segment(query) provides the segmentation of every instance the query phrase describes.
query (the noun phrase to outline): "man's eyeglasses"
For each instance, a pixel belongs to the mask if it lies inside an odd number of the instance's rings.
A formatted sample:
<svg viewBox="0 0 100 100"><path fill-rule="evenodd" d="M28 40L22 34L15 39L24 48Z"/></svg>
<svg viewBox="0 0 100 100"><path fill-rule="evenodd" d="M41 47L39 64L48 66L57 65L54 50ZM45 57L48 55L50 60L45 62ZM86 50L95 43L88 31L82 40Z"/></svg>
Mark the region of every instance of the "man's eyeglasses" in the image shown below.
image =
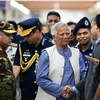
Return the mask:
<svg viewBox="0 0 100 100"><path fill-rule="evenodd" d="M55 22L56 23L60 21L56 20L48 20L49 23Z"/></svg>

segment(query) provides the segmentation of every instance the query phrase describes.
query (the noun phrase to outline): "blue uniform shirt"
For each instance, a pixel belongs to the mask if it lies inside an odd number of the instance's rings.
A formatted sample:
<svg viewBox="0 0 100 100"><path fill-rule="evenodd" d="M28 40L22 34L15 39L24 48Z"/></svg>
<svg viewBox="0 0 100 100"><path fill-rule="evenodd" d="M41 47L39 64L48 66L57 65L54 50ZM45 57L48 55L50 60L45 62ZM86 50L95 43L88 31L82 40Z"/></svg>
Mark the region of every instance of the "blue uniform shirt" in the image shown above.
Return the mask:
<svg viewBox="0 0 100 100"><path fill-rule="evenodd" d="M35 71L35 66L36 62L35 61L27 71L21 73L22 77L22 81L23 80L21 83L22 95L22 100L34 100L36 95L37 89L36 79L36 75L34 71ZM24 62L28 62L32 57L35 53L35 51L36 49L39 55L40 55L42 50L46 48L47 47L49 47L53 45L53 44L49 42L44 38L40 41L42 42L36 47L35 48L33 44L30 45L27 41L22 42L21 44L22 58ZM17 49L16 56L15 55L14 65L16 65L20 66L20 60L19 49Z"/></svg>
<svg viewBox="0 0 100 100"><path fill-rule="evenodd" d="M48 33L44 34L45 37L53 39L52 35L51 35L49 31Z"/></svg>
<svg viewBox="0 0 100 100"><path fill-rule="evenodd" d="M94 48L94 45L92 43L88 46L90 47L84 52L82 50L80 45L77 46L78 50L79 49L82 54L85 65L86 70L88 70L88 62L89 62L85 56L85 55L90 56L91 56Z"/></svg>
<svg viewBox="0 0 100 100"><path fill-rule="evenodd" d="M51 95L56 97L57 99L55 100L68 100L70 99L66 99L64 98L60 95L62 90L63 86L67 85L71 85L71 86L75 85L74 74L71 64L69 60L69 58L70 58L72 54L71 55L71 50L69 49L64 51L60 50L58 50L59 54L63 56L64 56L65 60L64 71L62 78L62 80L61 85L59 85L53 82L52 81L48 76L49 70L49 57L47 51L44 51L41 56L40 58L37 72L36 79L38 85L46 91L44 92L46 92ZM80 66L80 77L83 78L84 78L86 73L85 66L81 53L80 54L79 64ZM69 100L76 100L75 97L75 95Z"/></svg>
<svg viewBox="0 0 100 100"><path fill-rule="evenodd" d="M47 33L42 35L44 35L44 36L48 41L53 43L54 45L54 41L52 35L51 36L50 32Z"/></svg>

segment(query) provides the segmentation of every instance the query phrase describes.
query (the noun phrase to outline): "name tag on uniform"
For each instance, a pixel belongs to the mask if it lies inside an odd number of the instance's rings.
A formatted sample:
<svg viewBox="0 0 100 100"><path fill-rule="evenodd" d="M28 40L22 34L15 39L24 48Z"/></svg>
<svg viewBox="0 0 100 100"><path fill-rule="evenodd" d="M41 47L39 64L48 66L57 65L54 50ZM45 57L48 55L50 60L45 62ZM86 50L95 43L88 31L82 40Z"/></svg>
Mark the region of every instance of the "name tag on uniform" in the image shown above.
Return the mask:
<svg viewBox="0 0 100 100"><path fill-rule="evenodd" d="M23 57L30 57L32 55L27 54L23 54Z"/></svg>
<svg viewBox="0 0 100 100"><path fill-rule="evenodd" d="M23 57L30 57L31 56L29 50L27 50L23 53Z"/></svg>
<svg viewBox="0 0 100 100"><path fill-rule="evenodd" d="M28 50L24 52L23 55L23 56L25 60L26 63L27 61L29 56L30 57L31 56L29 50Z"/></svg>

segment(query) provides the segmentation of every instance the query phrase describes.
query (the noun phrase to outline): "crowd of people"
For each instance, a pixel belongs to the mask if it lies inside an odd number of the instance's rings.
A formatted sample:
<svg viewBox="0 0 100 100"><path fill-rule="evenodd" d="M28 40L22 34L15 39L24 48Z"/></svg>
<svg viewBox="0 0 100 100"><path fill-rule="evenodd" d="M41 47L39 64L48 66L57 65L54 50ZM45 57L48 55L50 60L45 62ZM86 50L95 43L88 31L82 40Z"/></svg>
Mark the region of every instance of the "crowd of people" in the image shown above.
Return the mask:
<svg viewBox="0 0 100 100"><path fill-rule="evenodd" d="M22 21L18 23L12 20L6 21L0 21L0 100L100 100L100 55L99 51L100 47L100 14L95 15L92 20L91 20L86 17L80 18L78 23L70 21L65 23L61 21L61 16L58 12L54 11L50 11L47 15L47 20L45 25L46 31L42 28L44 27L39 19L40 18L30 18Z"/></svg>

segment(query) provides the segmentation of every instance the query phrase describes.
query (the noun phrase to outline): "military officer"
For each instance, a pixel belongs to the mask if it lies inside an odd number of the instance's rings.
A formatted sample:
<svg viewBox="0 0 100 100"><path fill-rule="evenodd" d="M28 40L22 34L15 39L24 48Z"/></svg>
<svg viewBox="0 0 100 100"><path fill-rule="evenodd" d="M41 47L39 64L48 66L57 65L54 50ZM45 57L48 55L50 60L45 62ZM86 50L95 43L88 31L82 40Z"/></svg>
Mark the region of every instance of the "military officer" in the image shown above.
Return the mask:
<svg viewBox="0 0 100 100"><path fill-rule="evenodd" d="M0 100L15 100L15 79L13 74L10 68L11 68L11 63L7 56L6 51L7 47L10 45L13 38L12 35L16 33L16 31L15 31L11 28L9 23L5 22L0 22Z"/></svg>
<svg viewBox="0 0 100 100"><path fill-rule="evenodd" d="M91 26L91 24L88 18L86 17L84 17L81 19L80 20L76 25L74 29L73 33L76 37L76 38L79 43L79 45L77 45L77 49L78 47L79 49L82 54L86 69L87 71L88 67L88 61L86 57L84 56L88 55L86 56L91 56L92 52L93 52L94 46L91 41L92 38L90 30Z"/></svg>
<svg viewBox="0 0 100 100"><path fill-rule="evenodd" d="M21 42L23 39L24 38L18 35L18 30L17 23L14 21L9 21L7 22L11 24L10 25L12 28L13 29L16 31L16 35L13 36L13 38L12 42L8 48L7 48L6 52L10 61L11 61L12 65L13 65L14 60L16 51L17 49L17 44ZM16 100L21 100L21 92L19 84L19 77L17 77L16 82L16 98L15 96ZM11 69L12 69L12 68L11 67Z"/></svg>
<svg viewBox="0 0 100 100"><path fill-rule="evenodd" d="M38 18L32 18L25 20L19 23L18 22L18 26L19 26L21 30L20 35L24 37L25 39L25 41L24 41L18 45L18 47L15 58L13 69L13 71L15 78L19 75L20 72L22 80L21 84L22 96L22 100L34 100L36 95L37 89L38 87L36 83L36 71L38 63L38 60L41 53L43 49L53 45L53 44L44 38L41 31L42 27L42 25Z"/></svg>

